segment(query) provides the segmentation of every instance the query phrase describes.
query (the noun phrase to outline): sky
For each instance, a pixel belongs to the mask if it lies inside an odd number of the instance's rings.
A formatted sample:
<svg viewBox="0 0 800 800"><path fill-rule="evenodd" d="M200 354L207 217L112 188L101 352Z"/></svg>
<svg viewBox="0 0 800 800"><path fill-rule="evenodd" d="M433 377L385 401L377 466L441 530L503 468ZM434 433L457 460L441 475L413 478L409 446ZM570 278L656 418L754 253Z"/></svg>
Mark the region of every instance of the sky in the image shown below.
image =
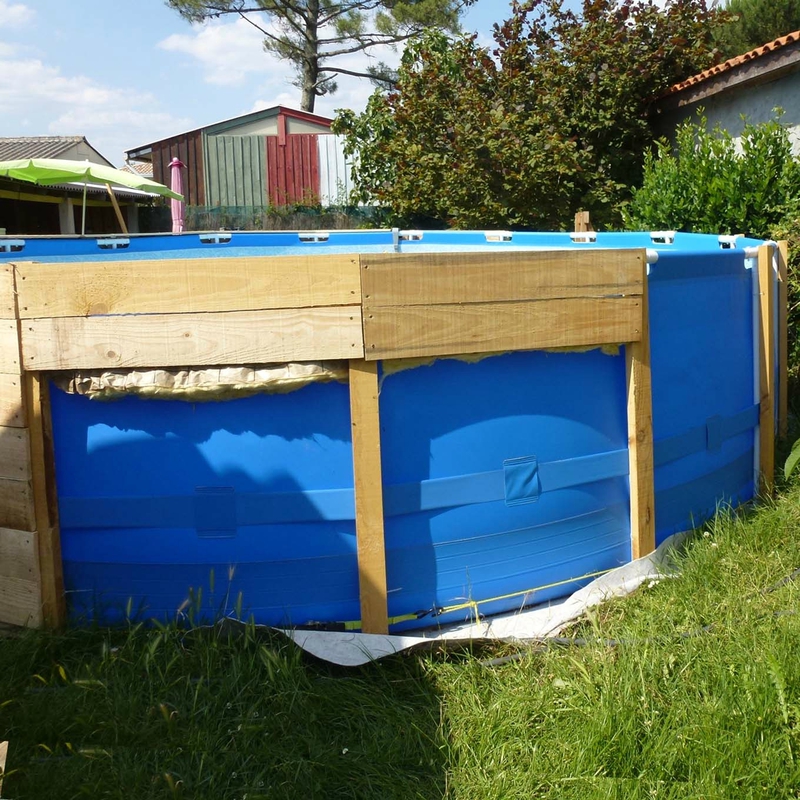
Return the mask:
<svg viewBox="0 0 800 800"><path fill-rule="evenodd" d="M245 22L231 17L200 25L190 25L160 0L0 0L0 136L82 135L113 164L123 164L124 151L174 134L278 104L299 108L300 91L290 83L294 74L287 63L263 52L261 34ZM331 117L337 108L363 109L374 87L367 81L340 77L338 93L318 99L315 113ZM508 17L509 0L478 0L461 22L466 31L477 32L482 43L490 43L493 24ZM361 53L339 63L343 68L362 69L369 62ZM386 62L396 61L400 54L380 54Z"/></svg>

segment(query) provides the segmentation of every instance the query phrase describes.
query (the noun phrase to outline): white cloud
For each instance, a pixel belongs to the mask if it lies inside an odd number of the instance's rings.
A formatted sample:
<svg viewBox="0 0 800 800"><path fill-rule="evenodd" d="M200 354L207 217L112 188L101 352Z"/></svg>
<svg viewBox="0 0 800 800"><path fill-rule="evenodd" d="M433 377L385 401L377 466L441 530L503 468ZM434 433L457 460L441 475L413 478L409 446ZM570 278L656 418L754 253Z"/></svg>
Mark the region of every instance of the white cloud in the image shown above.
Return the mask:
<svg viewBox="0 0 800 800"><path fill-rule="evenodd" d="M234 22L211 22L193 25L191 34L173 34L157 44L161 49L190 56L199 62L204 71L204 81L216 85L242 85L251 74L278 72L288 74L285 63L268 55L263 49L263 35L246 21L239 19ZM286 77L279 74L277 78Z"/></svg>
<svg viewBox="0 0 800 800"><path fill-rule="evenodd" d="M11 3L6 0L0 0L0 29L16 28L21 27L32 21L35 16L34 10L27 6L21 3Z"/></svg>
<svg viewBox="0 0 800 800"><path fill-rule="evenodd" d="M156 98L150 93L126 88L107 86L82 75L64 75L59 69L34 58L12 58L6 50L0 52L0 103L6 120L26 121L26 133L34 135L85 135L92 145L113 162L122 163L124 149L190 128L193 120L175 116L160 108Z"/></svg>

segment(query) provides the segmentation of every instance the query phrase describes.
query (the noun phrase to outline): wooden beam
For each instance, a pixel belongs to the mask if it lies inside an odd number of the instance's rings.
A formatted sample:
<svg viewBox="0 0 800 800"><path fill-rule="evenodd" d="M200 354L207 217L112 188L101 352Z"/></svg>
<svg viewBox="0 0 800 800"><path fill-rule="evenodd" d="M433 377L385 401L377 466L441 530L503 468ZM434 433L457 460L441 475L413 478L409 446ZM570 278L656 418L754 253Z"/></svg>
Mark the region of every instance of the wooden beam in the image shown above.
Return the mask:
<svg viewBox="0 0 800 800"><path fill-rule="evenodd" d="M655 549L655 512L651 382L649 331L649 314L646 283L642 299L642 333L640 341L626 344L628 437L630 480L631 549L633 559L647 555Z"/></svg>
<svg viewBox="0 0 800 800"><path fill-rule="evenodd" d="M641 295L643 289L641 274L646 255L644 250L507 251L456 253L369 254L361 256L364 309L386 306L461 304L571 298L594 298Z"/></svg>
<svg viewBox="0 0 800 800"><path fill-rule="evenodd" d="M41 601L43 625L57 629L66 623L66 608L63 581L63 574L54 469L52 458L52 442L49 438L48 429L50 425L50 403L47 379L36 373L30 373L25 375L27 404L30 423L32 477L32 484L36 527L38 534L38 556L41 584Z"/></svg>
<svg viewBox="0 0 800 800"><path fill-rule="evenodd" d="M759 292L760 298L760 353L759 357L760 373L760 416L759 423L761 492L768 495L772 493L774 482L775 406L775 312L774 279L772 248L768 243L758 247Z"/></svg>
<svg viewBox="0 0 800 800"><path fill-rule="evenodd" d="M778 431L780 438L788 436L788 260L789 254L787 241L783 240L778 242L778 306L777 310L778 318L778 336L779 358L778 387L779 391L778 404Z"/></svg>
<svg viewBox="0 0 800 800"><path fill-rule="evenodd" d="M8 741L0 742L0 796L2 792L2 786L3 782L2 777L6 771L6 767L8 747Z"/></svg>
<svg viewBox="0 0 800 800"><path fill-rule="evenodd" d="M128 235L128 230L123 215L116 197L110 184L106 184L106 188L119 223L123 234Z"/></svg>
<svg viewBox="0 0 800 800"><path fill-rule="evenodd" d="M372 360L566 347L591 346L640 340L642 333L642 302L640 296L615 298L584 298L461 305L403 306L364 310L364 338L366 358Z"/></svg>
<svg viewBox="0 0 800 800"><path fill-rule="evenodd" d="M20 427L0 426L0 478L10 478L16 480L27 480L31 478L31 470L29 436L28 430Z"/></svg>
<svg viewBox="0 0 800 800"><path fill-rule="evenodd" d="M388 618L380 438L377 363L359 360L350 360L350 396L356 514L356 526L362 631L366 633L388 633Z"/></svg>
<svg viewBox="0 0 800 800"><path fill-rule="evenodd" d="M200 314L146 315L60 318L26 320L22 326L22 346L25 370L44 370L149 367L265 363L363 357L363 340L360 306L330 307Z"/></svg>
<svg viewBox="0 0 800 800"><path fill-rule="evenodd" d="M192 313L334 306L360 304L361 294L358 257L350 255L221 258L112 262L21 264L17 266L20 297L20 315L21 319L121 314Z"/></svg>

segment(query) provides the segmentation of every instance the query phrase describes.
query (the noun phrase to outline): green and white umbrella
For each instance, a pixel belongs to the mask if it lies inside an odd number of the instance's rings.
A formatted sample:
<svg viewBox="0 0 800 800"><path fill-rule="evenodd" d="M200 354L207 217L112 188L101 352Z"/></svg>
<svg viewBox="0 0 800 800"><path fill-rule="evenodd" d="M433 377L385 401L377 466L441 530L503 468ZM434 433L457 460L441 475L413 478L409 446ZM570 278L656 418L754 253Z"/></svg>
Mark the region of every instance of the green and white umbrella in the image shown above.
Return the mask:
<svg viewBox="0 0 800 800"><path fill-rule="evenodd" d="M84 185L81 236L85 234L86 192L87 184L105 184L110 194L124 231L124 224L110 186L126 187L182 201L184 197L161 184L134 173L126 172L92 162L57 159L34 158L4 161L0 161L0 176L44 186L55 185L70 182L82 182Z"/></svg>

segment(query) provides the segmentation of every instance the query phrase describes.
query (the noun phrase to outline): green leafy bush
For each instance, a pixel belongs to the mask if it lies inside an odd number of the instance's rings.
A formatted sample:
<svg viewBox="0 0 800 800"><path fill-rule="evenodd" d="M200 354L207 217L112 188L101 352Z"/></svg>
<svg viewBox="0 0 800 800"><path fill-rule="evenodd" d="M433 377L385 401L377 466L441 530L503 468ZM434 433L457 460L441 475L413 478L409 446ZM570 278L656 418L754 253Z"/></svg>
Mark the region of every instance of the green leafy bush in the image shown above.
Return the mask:
<svg viewBox="0 0 800 800"><path fill-rule="evenodd" d="M769 238L785 220L798 212L798 194L800 190L800 160L794 155L787 130L777 119L756 125L747 123L738 142L730 133L717 127L709 132L705 118L701 117L698 123L687 122L678 128L674 150L668 141L659 142L656 152L646 155L642 186L635 191L623 214L626 227L637 229L668 229L712 233L744 233L760 238Z"/></svg>

